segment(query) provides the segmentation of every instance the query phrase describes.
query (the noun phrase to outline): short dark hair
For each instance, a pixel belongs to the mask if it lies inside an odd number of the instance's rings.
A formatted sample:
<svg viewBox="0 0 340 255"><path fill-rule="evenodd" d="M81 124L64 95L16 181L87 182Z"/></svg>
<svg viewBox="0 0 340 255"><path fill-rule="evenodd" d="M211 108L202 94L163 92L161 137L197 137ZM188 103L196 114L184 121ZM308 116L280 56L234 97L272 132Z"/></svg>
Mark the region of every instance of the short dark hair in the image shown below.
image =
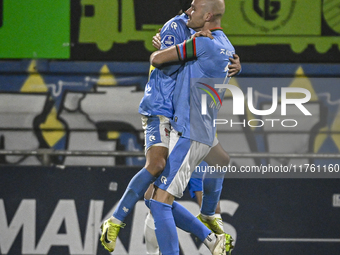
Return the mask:
<svg viewBox="0 0 340 255"><path fill-rule="evenodd" d="M192 0L180 0L180 2L181 8L183 12L187 10L191 7L191 4Z"/></svg>

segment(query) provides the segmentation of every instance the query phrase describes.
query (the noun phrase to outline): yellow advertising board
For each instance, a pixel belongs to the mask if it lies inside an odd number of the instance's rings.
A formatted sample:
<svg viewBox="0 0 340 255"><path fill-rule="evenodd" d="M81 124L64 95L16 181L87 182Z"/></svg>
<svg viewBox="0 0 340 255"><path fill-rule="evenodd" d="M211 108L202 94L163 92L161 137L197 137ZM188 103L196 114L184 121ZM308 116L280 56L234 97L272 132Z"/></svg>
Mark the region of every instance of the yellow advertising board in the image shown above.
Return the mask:
<svg viewBox="0 0 340 255"><path fill-rule="evenodd" d="M306 1L296 0L286 0L282 1L276 0L226 0L226 13L223 20L222 25L234 45L241 46L250 46L260 44L289 44L294 52L299 53L306 49L309 44L314 45L319 54L327 51L335 44L340 47L340 0L310 0ZM324 33L325 27L328 32Z"/></svg>

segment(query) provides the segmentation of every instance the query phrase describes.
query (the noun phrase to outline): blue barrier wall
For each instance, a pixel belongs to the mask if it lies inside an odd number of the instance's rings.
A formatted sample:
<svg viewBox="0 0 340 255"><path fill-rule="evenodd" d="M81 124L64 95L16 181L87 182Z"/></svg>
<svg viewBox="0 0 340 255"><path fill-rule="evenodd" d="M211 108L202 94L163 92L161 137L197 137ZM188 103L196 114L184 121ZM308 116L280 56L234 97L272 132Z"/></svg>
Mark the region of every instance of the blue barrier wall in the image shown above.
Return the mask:
<svg viewBox="0 0 340 255"><path fill-rule="evenodd" d="M121 167L68 167L64 168L52 167L2 167L0 173L0 254L47 254L51 255L82 254L108 254L98 243L100 235L99 229L102 221L111 215L129 180L140 169ZM221 199L221 209L225 230L235 238L235 255L260 253L266 255L276 254L281 255L292 254L296 255L321 253L327 255L338 254L340 247L339 229L340 199L340 178L336 179L225 179ZM143 230L145 217L148 210L141 199L126 220L126 227L120 231L115 254L120 255L146 255ZM179 230L179 239L181 247L181 254L210 254L207 248L196 242L194 237ZM199 212L198 206L185 191L184 197L179 201L195 215Z"/></svg>

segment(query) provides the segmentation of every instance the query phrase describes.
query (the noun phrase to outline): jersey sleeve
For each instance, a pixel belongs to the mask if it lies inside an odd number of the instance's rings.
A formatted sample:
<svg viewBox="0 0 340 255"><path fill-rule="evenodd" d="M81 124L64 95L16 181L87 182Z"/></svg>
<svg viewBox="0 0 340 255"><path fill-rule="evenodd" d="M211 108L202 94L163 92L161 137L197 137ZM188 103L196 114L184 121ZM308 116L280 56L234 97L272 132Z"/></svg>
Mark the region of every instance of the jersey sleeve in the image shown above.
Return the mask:
<svg viewBox="0 0 340 255"><path fill-rule="evenodd" d="M178 58L182 61L189 61L197 58L205 54L205 52L209 50L209 46L210 46L208 42L209 38L205 37L195 37L184 41L183 43L176 45L177 55L178 53Z"/></svg>
<svg viewBox="0 0 340 255"><path fill-rule="evenodd" d="M160 34L162 39L161 40L161 49L164 49L181 43L187 38L190 36L190 32L186 25L186 22L178 16L172 19L165 24L162 29ZM169 76L172 75L177 72L181 65L182 64L172 64L174 65L169 65L164 67L161 69L163 73Z"/></svg>
<svg viewBox="0 0 340 255"><path fill-rule="evenodd" d="M184 20L180 19L173 19L169 21L168 21L162 29L160 34L161 36L161 49L164 49L172 46L178 44L182 43L185 39L187 39L190 34L190 32L185 23Z"/></svg>

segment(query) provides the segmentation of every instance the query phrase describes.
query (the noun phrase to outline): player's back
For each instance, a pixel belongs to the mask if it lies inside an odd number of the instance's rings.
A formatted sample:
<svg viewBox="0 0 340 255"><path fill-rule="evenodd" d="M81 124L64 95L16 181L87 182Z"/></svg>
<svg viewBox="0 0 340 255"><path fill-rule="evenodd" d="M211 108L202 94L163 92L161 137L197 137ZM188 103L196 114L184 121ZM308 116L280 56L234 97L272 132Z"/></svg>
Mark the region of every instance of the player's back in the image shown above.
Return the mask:
<svg viewBox="0 0 340 255"><path fill-rule="evenodd" d="M163 115L169 118L173 117L173 109L172 98L178 71L181 67L180 63L179 65L172 65L161 70L156 68L151 68L148 84L146 84L144 96L140 103L139 112L140 114L148 116ZM190 30L186 27L187 15L183 14L170 19L163 27L160 34L162 39L161 42L161 49L163 49L181 43L191 35Z"/></svg>
<svg viewBox="0 0 340 255"><path fill-rule="evenodd" d="M235 52L234 48L221 29L212 30L213 40L206 37L199 37L178 46L181 58L184 60L192 55L197 58L192 61L188 61L185 65L182 71L178 74L176 87L175 87L173 99L174 109L174 117L172 121L172 125L177 131L181 132L183 136L206 144L211 145L214 139L216 129L213 125L213 120L217 118L217 113L221 105L222 100L224 96L225 89L214 89L216 83L227 83L229 59ZM206 95L206 100L207 110L205 114L202 114L202 95Z"/></svg>
<svg viewBox="0 0 340 255"><path fill-rule="evenodd" d="M191 71L192 71L191 78L225 78L227 74L229 62L230 62L229 58L232 57L235 52L234 48L227 37L221 29L212 30L213 40L207 37L201 37L197 38L196 49L197 61L187 63L192 66Z"/></svg>

